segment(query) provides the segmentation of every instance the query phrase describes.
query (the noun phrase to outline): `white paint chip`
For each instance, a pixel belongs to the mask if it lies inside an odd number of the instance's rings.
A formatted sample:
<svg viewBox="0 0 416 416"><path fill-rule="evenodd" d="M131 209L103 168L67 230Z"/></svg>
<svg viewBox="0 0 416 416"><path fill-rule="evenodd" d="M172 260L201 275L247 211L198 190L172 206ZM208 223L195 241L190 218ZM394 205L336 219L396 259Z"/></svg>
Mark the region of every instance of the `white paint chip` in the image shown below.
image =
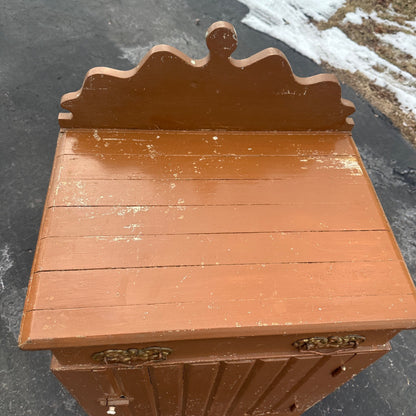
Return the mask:
<svg viewBox="0 0 416 416"><path fill-rule="evenodd" d="M93 133L93 138L94 136L95 140L100 141L101 139L101 137L99 135L97 130L95 129Z"/></svg>

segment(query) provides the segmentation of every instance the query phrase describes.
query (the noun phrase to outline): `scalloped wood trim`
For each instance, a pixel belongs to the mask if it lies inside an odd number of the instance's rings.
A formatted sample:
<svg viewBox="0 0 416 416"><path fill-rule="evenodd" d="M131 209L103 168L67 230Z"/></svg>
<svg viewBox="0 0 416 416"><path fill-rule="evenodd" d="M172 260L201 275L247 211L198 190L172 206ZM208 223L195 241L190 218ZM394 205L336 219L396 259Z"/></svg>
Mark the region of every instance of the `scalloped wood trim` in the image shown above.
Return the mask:
<svg viewBox="0 0 416 416"><path fill-rule="evenodd" d="M126 72L104 67L93 68L87 73L82 87L79 91L66 94L62 97L61 106L71 113L60 113L59 121L62 128L115 128L181 130L219 129L230 130L321 131L325 130L350 131L354 124L347 116L354 112L355 108L351 102L341 98L341 87L333 74L321 74L305 78L295 76L284 54L277 49L268 48L246 59L238 60L229 57L237 46L237 36L233 26L225 22L215 22L207 31L206 40L210 55L200 60L193 60L173 47L162 45L152 48L137 67Z"/></svg>

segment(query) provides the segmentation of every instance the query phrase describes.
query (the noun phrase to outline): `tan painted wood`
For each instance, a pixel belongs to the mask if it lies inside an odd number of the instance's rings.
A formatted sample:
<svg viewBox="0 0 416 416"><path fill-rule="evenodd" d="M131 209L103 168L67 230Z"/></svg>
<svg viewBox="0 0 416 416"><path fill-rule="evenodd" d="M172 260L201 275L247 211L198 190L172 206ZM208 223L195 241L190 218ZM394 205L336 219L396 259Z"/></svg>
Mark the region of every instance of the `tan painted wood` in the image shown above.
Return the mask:
<svg viewBox="0 0 416 416"><path fill-rule="evenodd" d="M362 170L356 158L352 156L327 157L321 156L306 157L302 159L296 156L219 156L215 155L203 156L168 156L102 155L99 158L93 155L89 158L84 155L80 156L63 155L60 180L69 181L75 178L103 180L150 179L164 180L197 179L209 177L211 179L259 179L263 180L299 177L303 176L320 178L328 176L327 170L333 170L333 178L343 178L351 176L362 176Z"/></svg>
<svg viewBox="0 0 416 416"><path fill-rule="evenodd" d="M172 327L164 320L165 337L173 337L172 331L194 329L193 336L223 336L231 330L241 334L301 331L300 323L288 329L284 323L296 321L293 316L313 313L310 330L327 328L334 322L344 322L337 328L381 328L376 311L381 311L391 327L412 327L414 305L413 286L368 178L352 142L343 135L318 134L319 152L314 155L312 135L294 135L289 142L269 134L256 135L256 144L264 156L247 155L239 148L245 179L223 179L214 168L205 171L202 179L127 178L137 168L129 162L146 159L151 162L179 158L186 169L192 173L195 161L212 150L199 133L178 133L178 140L189 147L191 155L186 156L181 147L175 146L175 132L166 133L154 158L148 152L149 131L144 139L145 146L137 147L133 132L122 132L125 142L130 144L124 179L110 179L115 171L105 158L116 158L120 167L123 159L119 149L114 153L96 153L95 136L80 130L66 133L61 136L35 262L34 273L26 307L27 321L21 336L26 348L47 347L52 337L57 346L98 343L107 344L105 332L117 332L119 342L132 342L136 339L157 339L163 332L159 314L173 314ZM233 313L234 321L223 324L234 306L230 299L239 299L243 302L263 302L254 320L241 323ZM222 133L220 150L226 160L239 160L231 153L232 143L240 143L241 134ZM264 172L284 172L284 176L275 179L250 179L253 174L258 178L258 164L268 167ZM362 171L352 175L347 163L340 169L333 169L336 158L352 160ZM281 328L257 326L255 322L275 323L276 308L281 313L287 311ZM68 322L85 318L90 327L93 322L96 333L88 335L87 328L69 327ZM301 168L293 160L314 161L315 171ZM61 327L50 325L50 312L62 310L55 320ZM181 308L189 315L200 316L200 322L186 320ZM92 142L81 149L77 144L81 137ZM308 302L317 301L326 311L325 315ZM226 177L236 177L235 166L229 166ZM122 330L118 332L112 325L122 319ZM251 138L248 134L243 137L244 147ZM374 304L369 321L366 311ZM388 319L389 307L397 312ZM141 327L144 315L151 320ZM195 302L202 302L206 316ZM347 314L338 304L353 310ZM217 308L217 316L211 312L210 307ZM275 305L266 308L265 301ZM139 328L137 316L142 316ZM213 158L218 163L221 155Z"/></svg>
<svg viewBox="0 0 416 416"><path fill-rule="evenodd" d="M84 180L65 182L59 182L59 186L48 197L47 206L121 206L130 205L134 206L149 205L222 205L281 204L287 203L298 204L302 203L321 204L325 200L327 204L358 203L364 205L368 202L372 205L368 182L361 177L350 176L342 180L333 178L299 177L274 180L219 180L203 179L190 181L132 180ZM288 194L292 194L289 201Z"/></svg>
<svg viewBox="0 0 416 416"><path fill-rule="evenodd" d="M385 220L380 216L377 204L371 201L365 206L355 203L335 204L304 204L242 205L189 206L176 205L172 206L119 206L51 207L44 224L44 237L114 236L128 236L152 234L226 233L251 232L305 231L382 230L387 229ZM349 215L342 215L347 211Z"/></svg>
<svg viewBox="0 0 416 416"><path fill-rule="evenodd" d="M195 156L214 155L230 155L234 156L253 155L277 155L288 156L292 155L317 156L339 156L356 154L349 133L319 131L321 132L281 132L275 131L251 132L247 131L241 132L219 130L215 131L184 131L113 129L70 129L62 131L60 145L57 150L57 155L69 154L138 155L191 155Z"/></svg>
<svg viewBox="0 0 416 416"><path fill-rule="evenodd" d="M62 96L61 106L71 113L61 113L59 119L62 128L99 128L166 129L188 130L203 129L248 130L332 130L347 131L352 128L353 122L345 118L355 110L353 103L341 98L340 84L332 74L321 74L306 78L295 77L284 54L277 49L269 48L243 60L237 60L229 57L238 45L234 26L225 22L216 22L208 30L206 36L209 55L202 60L193 60L174 48L164 45L155 46L135 69L123 71L100 67L91 69L87 74L82 87L79 91Z"/></svg>
<svg viewBox="0 0 416 416"><path fill-rule="evenodd" d="M21 334L21 342L26 349L54 348L95 345L126 344L145 342L161 342L180 339L217 338L230 336L277 335L305 333L305 328L308 333L337 333L413 328L416 324L415 316L416 310L414 293L409 294L368 296L345 296L334 299L325 297L316 297L263 300L259 299L207 302L172 303L139 305L90 307L55 310L36 310L25 312L25 325Z"/></svg>
<svg viewBox="0 0 416 416"><path fill-rule="evenodd" d="M358 262L279 264L210 266L139 268L61 271L55 272L40 272L35 274L33 284L36 291L36 298L30 306L30 310L46 310L97 307L104 306L147 305L150 299L156 299L160 304L208 301L214 303L218 301L253 299L271 300L277 296L284 298L328 297L334 299L347 296L371 296L412 294L412 281L399 281L394 278L405 270L403 263L398 261L370 262ZM374 280L378 280L378 284L374 286ZM164 276L162 285L160 276ZM226 287L223 280L229 283Z"/></svg>
<svg viewBox="0 0 416 416"><path fill-rule="evenodd" d="M325 232L260 233L222 234L155 235L118 237L101 236L72 238L70 237L46 238L41 241L35 271L48 271L144 267L213 265L330 262L383 261L397 260L397 254L392 244L389 233L385 231L349 231L337 232Z"/></svg>

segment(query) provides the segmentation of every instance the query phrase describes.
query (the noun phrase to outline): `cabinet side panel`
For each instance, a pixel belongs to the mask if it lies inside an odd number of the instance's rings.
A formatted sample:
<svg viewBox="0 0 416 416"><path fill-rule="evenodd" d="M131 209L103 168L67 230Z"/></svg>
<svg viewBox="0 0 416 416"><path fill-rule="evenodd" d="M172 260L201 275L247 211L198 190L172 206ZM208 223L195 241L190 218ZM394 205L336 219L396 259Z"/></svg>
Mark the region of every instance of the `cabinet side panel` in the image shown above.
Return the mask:
<svg viewBox="0 0 416 416"><path fill-rule="evenodd" d="M322 357L318 356L306 356L304 357L293 357L288 360L287 363L283 369L275 378L273 382L249 412L256 415L271 413L288 394L291 390L296 387L310 371L318 366Z"/></svg>
<svg viewBox="0 0 416 416"><path fill-rule="evenodd" d="M288 409L294 405L303 412L338 388L389 351L389 347L382 350L377 350L370 352L336 355L325 357L322 364L293 391L279 407L281 409Z"/></svg>

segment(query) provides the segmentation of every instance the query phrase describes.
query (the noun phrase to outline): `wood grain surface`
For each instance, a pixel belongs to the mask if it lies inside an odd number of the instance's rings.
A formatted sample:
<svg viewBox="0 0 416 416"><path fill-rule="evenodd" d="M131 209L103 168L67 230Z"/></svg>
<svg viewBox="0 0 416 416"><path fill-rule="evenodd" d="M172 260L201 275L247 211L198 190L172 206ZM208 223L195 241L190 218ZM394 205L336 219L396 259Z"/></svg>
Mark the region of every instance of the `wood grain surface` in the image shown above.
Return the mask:
<svg viewBox="0 0 416 416"><path fill-rule="evenodd" d="M64 130L60 136L26 304L20 345L27 349L107 344L122 343L255 335L297 334L318 331L365 331L409 328L416 325L416 307L414 287L367 175L350 136L344 133L314 133L164 132L100 130Z"/></svg>

